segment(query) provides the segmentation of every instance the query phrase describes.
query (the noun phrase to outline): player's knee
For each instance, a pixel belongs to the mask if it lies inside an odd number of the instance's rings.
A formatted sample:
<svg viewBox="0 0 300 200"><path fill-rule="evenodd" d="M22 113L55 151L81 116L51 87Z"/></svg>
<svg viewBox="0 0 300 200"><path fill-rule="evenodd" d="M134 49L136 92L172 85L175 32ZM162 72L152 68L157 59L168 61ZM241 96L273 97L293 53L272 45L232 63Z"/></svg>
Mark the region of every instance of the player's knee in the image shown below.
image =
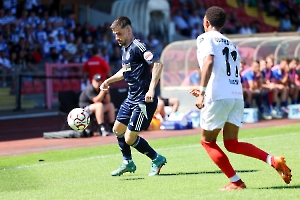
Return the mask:
<svg viewBox="0 0 300 200"><path fill-rule="evenodd" d="M238 141L235 139L233 140L224 140L224 147L225 147L227 151L234 153L235 153L237 148L236 149Z"/></svg>
<svg viewBox="0 0 300 200"><path fill-rule="evenodd" d="M200 141L201 145L205 148L212 146L211 145L216 143L216 141L215 140L211 142L207 141L202 137L201 137Z"/></svg>

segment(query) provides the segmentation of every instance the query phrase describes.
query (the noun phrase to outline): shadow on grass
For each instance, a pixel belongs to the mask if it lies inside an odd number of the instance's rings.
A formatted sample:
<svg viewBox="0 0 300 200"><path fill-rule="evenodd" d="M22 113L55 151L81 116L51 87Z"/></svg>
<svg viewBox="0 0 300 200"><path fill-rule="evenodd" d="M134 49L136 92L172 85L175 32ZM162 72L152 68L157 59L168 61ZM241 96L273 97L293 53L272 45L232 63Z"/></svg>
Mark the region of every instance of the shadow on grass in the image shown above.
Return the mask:
<svg viewBox="0 0 300 200"><path fill-rule="evenodd" d="M144 180L144 178L126 178L124 179L120 179L121 181L125 181L138 180Z"/></svg>
<svg viewBox="0 0 300 200"><path fill-rule="evenodd" d="M299 189L300 187L300 185L295 185L291 186L288 185L284 186L273 186L267 187L253 188L254 189Z"/></svg>
<svg viewBox="0 0 300 200"><path fill-rule="evenodd" d="M184 175L188 175L203 174L218 174L223 173L219 170L215 170L217 171L211 171L195 172L184 172L172 173L166 174L160 173L160 176L171 176ZM236 170L236 172L241 173L257 172L259 170Z"/></svg>

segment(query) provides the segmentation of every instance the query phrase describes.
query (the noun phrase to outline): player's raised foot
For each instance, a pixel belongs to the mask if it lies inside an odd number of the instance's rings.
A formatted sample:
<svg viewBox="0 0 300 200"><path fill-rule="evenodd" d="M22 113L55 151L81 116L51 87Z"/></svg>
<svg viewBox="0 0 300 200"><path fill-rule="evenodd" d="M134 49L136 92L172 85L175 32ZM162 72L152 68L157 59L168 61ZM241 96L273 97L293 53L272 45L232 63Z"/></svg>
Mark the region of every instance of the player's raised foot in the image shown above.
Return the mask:
<svg viewBox="0 0 300 200"><path fill-rule="evenodd" d="M231 182L227 185L225 187L218 189L222 191L231 190L239 190L246 189L246 186L244 182L240 180L236 182Z"/></svg>
<svg viewBox="0 0 300 200"><path fill-rule="evenodd" d="M280 156L272 156L271 161L272 165L277 171L282 178L285 182L287 184L289 184L291 180L291 176L292 177L290 168L286 165L286 161L285 161L284 157Z"/></svg>
<svg viewBox="0 0 300 200"><path fill-rule="evenodd" d="M129 162L128 164L124 163L122 163L118 169L112 172L111 173L112 176L120 176L124 173L128 172L133 173L136 171L136 166L133 161Z"/></svg>
<svg viewBox="0 0 300 200"><path fill-rule="evenodd" d="M167 162L165 157L161 155L158 154L157 158L152 161L151 163L151 167L150 172L148 176L154 176L159 175L161 169L163 165L165 165Z"/></svg>

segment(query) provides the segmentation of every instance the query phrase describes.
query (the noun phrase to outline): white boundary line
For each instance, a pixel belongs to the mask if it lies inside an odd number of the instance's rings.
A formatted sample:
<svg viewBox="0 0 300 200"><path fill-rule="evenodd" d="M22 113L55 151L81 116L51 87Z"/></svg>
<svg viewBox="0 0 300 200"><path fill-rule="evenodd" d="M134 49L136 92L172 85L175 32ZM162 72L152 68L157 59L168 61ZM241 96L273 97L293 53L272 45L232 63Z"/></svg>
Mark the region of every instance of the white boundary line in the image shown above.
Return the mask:
<svg viewBox="0 0 300 200"><path fill-rule="evenodd" d="M0 169L0 173L7 170L12 170L25 169L33 167L39 167L48 165L53 164L63 163L74 162L79 162L89 160L97 159L101 159L115 157L120 157L120 154L109 154L111 155L97 156L90 157L84 158L71 160L67 160L55 162L48 162L46 163L36 164L25 166L20 166L9 168ZM300 133L298 132L291 132L293 133L279 135L275 135L256 137L241 139L238 140L240 141L259 140L263 138L263 139L280 137L284 137L293 135L297 135ZM199 147L200 149L200 144L196 144L194 145L180 146L176 147L162 148L157 149L158 151L169 150L186 148L190 148ZM134 152L131 154L141 154L138 152ZM220 141L219 140L218 144L222 144L224 142Z"/></svg>

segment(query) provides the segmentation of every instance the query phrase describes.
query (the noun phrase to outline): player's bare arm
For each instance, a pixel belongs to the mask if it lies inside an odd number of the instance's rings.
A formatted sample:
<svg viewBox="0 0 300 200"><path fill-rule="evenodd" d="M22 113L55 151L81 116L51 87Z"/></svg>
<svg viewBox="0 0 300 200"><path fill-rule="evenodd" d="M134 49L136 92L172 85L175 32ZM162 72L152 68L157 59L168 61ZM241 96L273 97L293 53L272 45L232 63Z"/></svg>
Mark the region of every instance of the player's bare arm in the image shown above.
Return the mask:
<svg viewBox="0 0 300 200"><path fill-rule="evenodd" d="M108 92L104 90L100 90L99 94L92 99L92 100L94 103L101 102L102 102L104 98L106 93Z"/></svg>
<svg viewBox="0 0 300 200"><path fill-rule="evenodd" d="M161 73L163 68L163 64L158 60L159 61L155 61L152 65L153 65L152 74L152 78L149 87L149 89L145 96L145 101L148 102L152 102L153 100L154 95L155 91L155 88L161 76Z"/></svg>
<svg viewBox="0 0 300 200"><path fill-rule="evenodd" d="M107 90L109 88L109 84L119 81L124 79L124 75L123 74L125 70L125 69L123 66L119 71L109 78L104 81L103 82L100 87L101 90Z"/></svg>

